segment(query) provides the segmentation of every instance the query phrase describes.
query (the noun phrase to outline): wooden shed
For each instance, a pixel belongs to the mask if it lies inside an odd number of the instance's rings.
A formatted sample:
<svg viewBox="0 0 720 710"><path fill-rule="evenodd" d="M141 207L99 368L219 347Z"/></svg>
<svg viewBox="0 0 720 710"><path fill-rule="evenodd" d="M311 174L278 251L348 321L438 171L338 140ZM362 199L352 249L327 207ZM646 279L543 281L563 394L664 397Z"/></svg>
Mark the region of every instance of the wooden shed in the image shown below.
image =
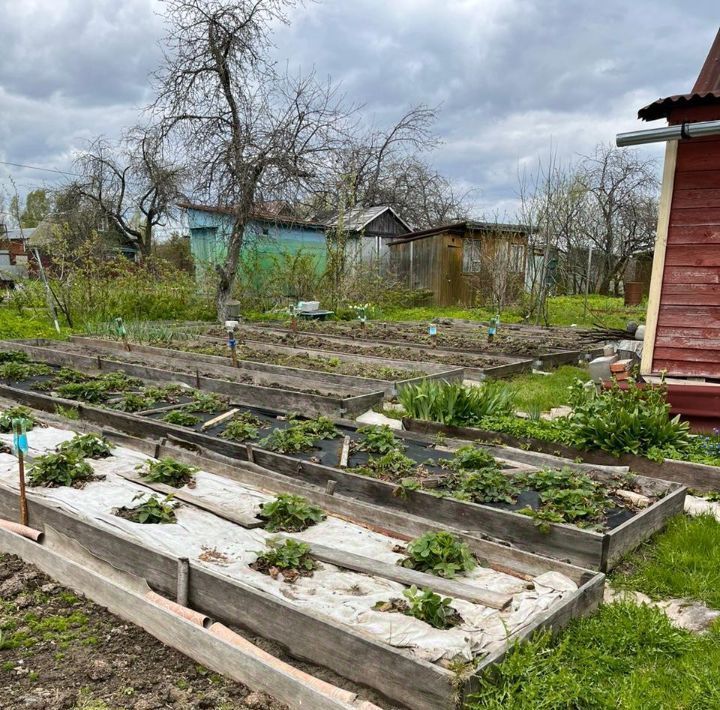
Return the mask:
<svg viewBox="0 0 720 710"><path fill-rule="evenodd" d="M720 380L720 134L702 138L682 138L667 143L645 339L641 369L643 376L665 372L669 375ZM691 93L658 100L639 111L639 118L649 121L665 118L671 126L720 119L720 36L719 32Z"/></svg>
<svg viewBox="0 0 720 710"><path fill-rule="evenodd" d="M523 290L529 228L519 225L464 221L405 235L389 243L389 266L399 282L412 289L425 289L433 292L436 306L473 305L480 302L502 306L516 299Z"/></svg>

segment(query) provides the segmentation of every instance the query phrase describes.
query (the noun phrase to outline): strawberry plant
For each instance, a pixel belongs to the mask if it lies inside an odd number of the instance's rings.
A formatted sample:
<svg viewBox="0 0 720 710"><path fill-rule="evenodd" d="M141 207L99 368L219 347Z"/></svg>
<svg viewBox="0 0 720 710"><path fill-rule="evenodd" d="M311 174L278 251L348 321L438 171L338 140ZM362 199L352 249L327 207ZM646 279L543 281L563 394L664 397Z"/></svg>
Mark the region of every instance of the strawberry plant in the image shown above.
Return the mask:
<svg viewBox="0 0 720 710"><path fill-rule="evenodd" d="M144 389L143 393L145 397L153 402L164 401L171 403L178 401L181 396L188 394L190 390L180 385L175 385L170 384L161 386L149 386Z"/></svg>
<svg viewBox="0 0 720 710"><path fill-rule="evenodd" d="M142 524L171 524L176 522L176 502L171 494L160 500L156 494L153 494L142 502L133 507L122 507L114 510L114 514L130 521ZM133 501L144 498L145 493L138 493L133 499Z"/></svg>
<svg viewBox="0 0 720 710"><path fill-rule="evenodd" d="M300 420L294 420L290 427L300 429L305 433L314 437L318 440L333 439L340 435L332 420L324 416L319 416L314 419Z"/></svg>
<svg viewBox="0 0 720 710"><path fill-rule="evenodd" d="M272 539L268 541L266 550L259 554L252 568L275 577L282 572L285 582L293 582L300 575L309 576L317 566L316 562L310 555L310 546L305 543L291 539Z"/></svg>
<svg viewBox="0 0 720 710"><path fill-rule="evenodd" d="M300 532L325 519L326 515L319 507L312 505L305 497L288 494L280 494L272 501L261 504L258 517L266 521L264 528L271 532L285 531L290 532Z"/></svg>
<svg viewBox="0 0 720 710"><path fill-rule="evenodd" d="M448 467L457 471L475 471L487 469L498 470L499 466L495 458L487 450L470 445L459 448L448 463Z"/></svg>
<svg viewBox="0 0 720 710"><path fill-rule="evenodd" d="M150 482L163 484L178 488L187 485L192 486L194 483L194 474L199 470L168 457L157 460L149 460L144 463L137 466L136 469L141 471L141 476L146 480Z"/></svg>
<svg viewBox="0 0 720 710"><path fill-rule="evenodd" d="M10 361L0 365L0 378L15 381L21 381L29 379L35 376L40 376L49 375L53 372L52 368L44 364Z"/></svg>
<svg viewBox="0 0 720 710"><path fill-rule="evenodd" d="M107 399L107 388L102 382L96 381L84 381L86 382L69 383L58 386L56 392L62 397L68 399L86 402L92 404L97 404L103 402Z"/></svg>
<svg viewBox="0 0 720 710"><path fill-rule="evenodd" d="M54 378L57 383L78 383L87 381L88 377L86 374L71 368L63 367L55 372Z"/></svg>
<svg viewBox="0 0 720 710"><path fill-rule="evenodd" d="M90 433L83 435L76 435L74 438L59 445L57 450L80 458L87 458L98 459L110 456L113 446L103 437Z"/></svg>
<svg viewBox="0 0 720 710"><path fill-rule="evenodd" d="M144 383L140 378L128 375L121 371L116 371L104 374L97 378L97 381L108 391L122 392L134 388L142 387Z"/></svg>
<svg viewBox="0 0 720 710"><path fill-rule="evenodd" d="M207 393L196 391L193 394L193 401L186 406L186 409L191 412L204 413L215 413L221 410L224 406L224 401L219 395L212 393Z"/></svg>
<svg viewBox="0 0 720 710"><path fill-rule="evenodd" d="M386 454L395 450L400 450L405 447L400 440L396 438L392 430L386 425L370 425L359 428L357 432L360 437L357 447L360 450L372 453Z"/></svg>
<svg viewBox="0 0 720 710"><path fill-rule="evenodd" d="M453 534L443 531L435 533L429 532L407 544L407 558L399 562L401 566L429 573L448 578L452 578L458 573L469 571L476 566L476 561L468 546L460 541Z"/></svg>
<svg viewBox="0 0 720 710"><path fill-rule="evenodd" d="M42 486L47 487L57 487L81 485L93 479L93 469L89 463L68 452L58 452L43 455L36 458L28 475L28 485L32 487Z"/></svg>
<svg viewBox="0 0 720 710"><path fill-rule="evenodd" d="M13 419L24 419L26 423L26 430L31 430L37 422L35 417L31 410L23 406L19 405L8 408L0 414L0 432L7 433L13 431Z"/></svg>
<svg viewBox="0 0 720 710"><path fill-rule="evenodd" d="M256 440L259 435L259 431L263 424L261 420L253 415L249 412L244 412L235 416L226 426L220 436L234 441L241 442Z"/></svg>
<svg viewBox="0 0 720 710"><path fill-rule="evenodd" d="M456 610L451 607L452 599L448 597L442 598L427 587L420 591L414 585L403 591L404 599L395 599L385 602L377 602L372 609L377 611L390 612L399 612L426 622L434 628L443 630L451 628L462 623L462 618Z"/></svg>
<svg viewBox="0 0 720 710"><path fill-rule="evenodd" d="M196 426L200 422L200 418L187 411L181 410L173 410L162 416L162 421L172 424L190 427Z"/></svg>
<svg viewBox="0 0 720 710"><path fill-rule="evenodd" d="M27 354L23 352L19 351L0 351L0 364L9 363L9 362L20 363L28 362L29 358Z"/></svg>
<svg viewBox="0 0 720 710"><path fill-rule="evenodd" d="M152 405L153 402L143 395L137 393L129 392L128 393L124 393L120 399L112 405L112 408L121 411L131 413L137 412L149 409Z"/></svg>
<svg viewBox="0 0 720 710"><path fill-rule="evenodd" d="M394 449L381 456L371 458L366 465L353 467L352 472L371 477L385 480L396 481L414 474L419 466L414 460L408 457L401 451Z"/></svg>
<svg viewBox="0 0 720 710"><path fill-rule="evenodd" d="M451 495L460 499L469 500L476 503L513 503L516 496L519 492L518 486L511 477L504 474L499 470L487 468L467 473L461 474L450 479L450 485Z"/></svg>

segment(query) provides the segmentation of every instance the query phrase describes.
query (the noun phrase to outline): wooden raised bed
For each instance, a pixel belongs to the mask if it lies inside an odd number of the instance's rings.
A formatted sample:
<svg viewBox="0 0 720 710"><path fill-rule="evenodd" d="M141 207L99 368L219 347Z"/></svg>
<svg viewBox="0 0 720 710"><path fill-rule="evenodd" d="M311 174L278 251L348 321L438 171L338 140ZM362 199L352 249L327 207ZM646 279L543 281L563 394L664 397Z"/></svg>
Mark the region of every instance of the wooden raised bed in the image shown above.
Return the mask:
<svg viewBox="0 0 720 710"><path fill-rule="evenodd" d="M640 488L655 496L664 496L613 530L600 533L565 524L551 524L549 532L542 532L531 518L515 512L445 497L439 498L421 490L409 490L398 496L397 485L340 469L265 450L145 417L85 405L0 384L0 394L38 409L55 412L58 405L75 409L80 417L98 426L109 427L140 437L170 438L190 443L239 461L248 460L272 471L282 473L304 482L323 487L331 481L337 493L361 501L464 530L470 536L507 542L520 548L592 569L609 570L629 551L663 527L669 518L683 511L686 489L680 485L639 476L636 481ZM572 462L519 451L505 450L495 453L501 457L527 463L536 460L532 465L583 468ZM609 472L595 471L596 478L609 477Z"/></svg>
<svg viewBox="0 0 720 710"><path fill-rule="evenodd" d="M350 627L208 569L190 560L186 606L225 623L241 627L281 645L292 655L329 668L342 676L375 689L393 701L414 710L437 710L462 707L463 702L477 687L478 675L502 658L505 652L501 649L484 657L469 675L459 675L434 664L414 658L402 650L368 637ZM116 569L146 580L153 590L172 598L180 587L180 560L173 555L151 549L124 533L78 517L36 496L31 488L28 496L30 525L37 530L64 535ZM477 539L471 539L471 546L485 565L521 577L557 571L572 579L580 587L510 639L522 640L540 628L561 628L571 619L594 610L602 599L604 576L598 574ZM327 511L362 520L401 538L440 528L430 523L390 513L381 508L328 495L250 466L230 465L183 453L182 459L196 466L265 490L285 491L301 488L302 494L320 501ZM0 518L17 519L19 503L16 493L0 484ZM160 447L155 455L180 455L177 451ZM153 446L146 441L144 449Z"/></svg>
<svg viewBox="0 0 720 710"><path fill-rule="evenodd" d="M512 356L489 351L481 347L469 346L461 349L442 346L436 347L430 344L410 341L374 338L369 337L366 341L346 335L310 330L299 332L300 335L316 337L329 342L351 342L355 345L372 344L376 347L384 345L395 347L404 347L419 351L431 351L446 358L451 363L453 357L472 355L484 356L499 361L505 361L504 364L482 368L465 368L467 377L481 375L499 377L516 374L530 370L534 361L539 360L545 368L574 362L588 355L594 356L602 353L602 349L593 344L584 349L547 352L543 345L540 337L538 341L538 354L532 357L524 356ZM293 333L289 329L253 324L255 325L242 327L249 332L267 331L284 335Z"/></svg>
<svg viewBox="0 0 720 710"><path fill-rule="evenodd" d="M321 353L325 358L332 357L350 362L365 364L376 367L422 371L423 376L394 380L388 380L327 372L241 359L238 363L238 368L233 368L229 355L225 357L174 349L170 347L158 347L131 343L132 352L142 354L161 363L171 357L173 362L183 361L192 364L203 363L217 367L218 374L241 371L254 374L258 379L257 384L286 382L293 386L309 386L315 384L319 387L347 392L352 387L364 392L382 390L389 396L395 396L398 388L409 383L416 383L424 379L463 380L464 368L444 366L436 363L417 363L418 367L411 367L407 362L342 354L332 355ZM73 336L69 341L89 350L109 351L126 359L131 355L119 341ZM252 343L253 350L271 353L297 354L297 350L289 347L268 345L263 343ZM302 353L317 354L317 351L303 349ZM223 342L218 339L206 339L213 344ZM42 341L42 345L48 345L47 341Z"/></svg>
<svg viewBox="0 0 720 710"><path fill-rule="evenodd" d="M29 343L46 341L29 341L0 341L0 351L22 351L34 360L51 364L73 367L85 371L121 372L155 382L181 382L201 390L230 396L246 405L337 416L359 414L382 402L385 394L381 391L363 394L350 394L346 396L316 394L273 387L251 385L205 376L207 365L199 362L194 374L124 362L99 356L90 356L62 350L62 341L47 341L51 346L37 346Z"/></svg>
<svg viewBox="0 0 720 710"><path fill-rule="evenodd" d="M527 437L517 437L504 433L470 427L458 427L409 418L403 418L403 425L407 431L430 435L442 434L455 438L472 441L479 441L526 449L602 466L626 466L635 472L651 478L675 482L699 492L711 492L720 490L720 467L698 463L665 458L662 462L655 462L645 457L629 454L614 456L602 451L586 451L560 443L549 442Z"/></svg>

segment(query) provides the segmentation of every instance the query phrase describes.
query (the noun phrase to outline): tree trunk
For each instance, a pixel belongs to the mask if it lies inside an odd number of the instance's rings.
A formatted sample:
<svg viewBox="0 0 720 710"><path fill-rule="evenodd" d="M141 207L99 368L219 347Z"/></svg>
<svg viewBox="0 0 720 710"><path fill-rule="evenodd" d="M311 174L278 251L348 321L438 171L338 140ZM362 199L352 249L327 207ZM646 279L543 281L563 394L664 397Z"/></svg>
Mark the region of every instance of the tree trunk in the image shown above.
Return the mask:
<svg viewBox="0 0 720 710"><path fill-rule="evenodd" d="M218 320L224 323L227 318L227 302L231 297L236 280L240 254L244 238L246 219L244 215L236 217L229 240L227 256L223 265L216 268L219 278L215 297Z"/></svg>

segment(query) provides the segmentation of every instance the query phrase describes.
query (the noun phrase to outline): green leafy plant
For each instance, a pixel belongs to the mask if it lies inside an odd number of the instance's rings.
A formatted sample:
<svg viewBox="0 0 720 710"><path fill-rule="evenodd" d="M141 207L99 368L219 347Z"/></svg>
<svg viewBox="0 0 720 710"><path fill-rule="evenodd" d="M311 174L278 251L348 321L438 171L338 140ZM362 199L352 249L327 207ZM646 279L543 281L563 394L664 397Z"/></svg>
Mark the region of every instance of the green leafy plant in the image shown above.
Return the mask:
<svg viewBox="0 0 720 710"><path fill-rule="evenodd" d="M29 379L35 376L51 375L53 371L49 366L42 364L11 361L0 364L0 378L15 381L21 381Z"/></svg>
<svg viewBox="0 0 720 710"><path fill-rule="evenodd" d="M300 574L309 574L318 566L310 554L310 545L293 539L283 539L276 538L268 540L266 549L258 555L256 562L252 565L254 569L269 574L274 577L278 572L283 574L285 581L291 582Z"/></svg>
<svg viewBox="0 0 720 710"><path fill-rule="evenodd" d="M26 353L19 351L0 351L0 364L11 363L9 362L18 363L24 363L29 361L29 357Z"/></svg>
<svg viewBox="0 0 720 710"><path fill-rule="evenodd" d="M421 591L414 585L403 591L403 595L407 600L408 606L407 615L421 620L438 629L450 629L463 621L458 612L450 606L453 600L448 597L442 597L426 587Z"/></svg>
<svg viewBox="0 0 720 710"><path fill-rule="evenodd" d="M136 469L141 471L141 476L146 480L153 483L159 483L178 488L187 485L194 484L194 475L198 469L174 460L168 456L158 460L149 460L144 463L137 466Z"/></svg>
<svg viewBox="0 0 720 710"><path fill-rule="evenodd" d="M307 434L316 437L317 440L331 439L338 437L339 433L333 421L327 417L323 416L319 416L313 419L301 420L293 420L291 427L300 429Z"/></svg>
<svg viewBox="0 0 720 710"><path fill-rule="evenodd" d="M356 431L360 437L357 448L360 450L375 453L386 454L392 451L401 450L405 447L400 440L396 438L392 430L388 425L370 425L361 427Z"/></svg>
<svg viewBox="0 0 720 710"><path fill-rule="evenodd" d="M112 405L113 409L130 413L142 411L148 409L152 406L153 400L149 400L146 396L136 393L130 392L128 393L124 393L120 399Z"/></svg>
<svg viewBox="0 0 720 710"><path fill-rule="evenodd" d="M249 412L244 412L235 416L226 426L220 436L234 441L241 442L256 440L258 438L260 429L262 426L262 421Z"/></svg>
<svg viewBox="0 0 720 710"><path fill-rule="evenodd" d="M402 387L398 394L398 398L408 416L418 419L440 422L449 425L471 425L477 423L482 417L512 414L513 407L513 392L506 384L498 381L489 381L479 386L466 386L459 383L434 380L425 380L417 384L409 384Z"/></svg>
<svg viewBox="0 0 720 710"><path fill-rule="evenodd" d="M354 467L352 471L359 474L391 481L397 481L402 478L412 476L420 466L414 460L408 457L400 450L394 449L381 456L372 458L363 466Z"/></svg>
<svg viewBox="0 0 720 710"><path fill-rule="evenodd" d="M224 407L224 401L219 395L212 393L208 393L195 391L193 394L193 401L185 406L186 409L191 412L204 413L216 413Z"/></svg>
<svg viewBox="0 0 720 710"><path fill-rule="evenodd" d="M96 379L107 391L122 392L131 389L143 386L143 381L139 378L128 375L121 371L116 371L104 374Z"/></svg>
<svg viewBox="0 0 720 710"><path fill-rule="evenodd" d="M599 449L615 455L629 454L646 455L651 451L670 447L677 451L689 450L692 442L689 432L689 424L680 420L680 416L670 417L670 406L666 399L666 387L641 386L631 383L626 390L614 386L597 394L589 393L584 402L577 405L573 413L566 422L572 443L580 448Z"/></svg>
<svg viewBox="0 0 720 710"><path fill-rule="evenodd" d="M55 382L59 384L64 383L80 383L88 380L88 376L84 373L74 369L65 367L63 367L56 371L54 377Z"/></svg>
<svg viewBox="0 0 720 710"><path fill-rule="evenodd" d="M187 411L181 410L173 410L169 412L162 417L162 421L172 424L190 427L196 426L200 422L200 418Z"/></svg>
<svg viewBox="0 0 720 710"><path fill-rule="evenodd" d="M87 458L98 459L110 456L113 448L112 444L104 437L90 433L83 435L76 435L74 438L59 445L58 451L63 452L81 458Z"/></svg>
<svg viewBox="0 0 720 710"><path fill-rule="evenodd" d="M395 599L388 602L377 602L373 608L378 611L393 612L400 612L425 622L437 629L449 629L462 623L462 618L456 610L451 607L452 599L448 597L443 598L427 587L421 591L414 585L403 591L404 599Z"/></svg>
<svg viewBox="0 0 720 710"><path fill-rule="evenodd" d="M17 405L7 409L0 414L0 432L7 433L12 432L13 428L13 420L18 419L24 419L26 423L26 430L30 430L38 423L32 411L21 405Z"/></svg>
<svg viewBox="0 0 720 710"><path fill-rule="evenodd" d="M58 387L56 391L62 397L68 399L81 401L93 404L97 404L103 402L107 399L107 388L105 384L101 382L91 380L91 381L67 383Z"/></svg>
<svg viewBox="0 0 720 710"><path fill-rule="evenodd" d="M177 505L172 495L169 495L161 499L155 494L153 494L145 500L133 507L122 507L115 510L114 514L130 521L142 524L171 524L176 522L176 514L175 512ZM144 499L145 493L138 493L132 500Z"/></svg>
<svg viewBox="0 0 720 710"><path fill-rule="evenodd" d="M81 485L93 479L93 470L91 465L77 456L67 452L58 452L43 455L36 458L29 472L28 485L32 487L42 486L47 487L57 487Z"/></svg>
<svg viewBox="0 0 720 710"><path fill-rule="evenodd" d="M471 445L467 445L459 448L454 454L448 465L452 469L458 471L475 471L487 469L499 470L499 466L493 455L485 450Z"/></svg>
<svg viewBox="0 0 720 710"><path fill-rule="evenodd" d="M181 396L193 391L179 385L175 385L169 384L161 386L149 386L144 389L143 394L147 399L153 402L163 401L167 401L171 403L178 401Z"/></svg>
<svg viewBox="0 0 720 710"><path fill-rule="evenodd" d="M300 532L313 525L325 519L326 515L319 507L312 505L305 497L288 494L280 494L272 501L261 504L259 517L266 521L264 528L270 532Z"/></svg>
<svg viewBox="0 0 720 710"><path fill-rule="evenodd" d="M452 496L477 503L513 503L515 498L519 491L516 483L510 476L503 474L499 469L487 468L468 473L464 472L451 478L447 485L451 490Z"/></svg>
<svg viewBox="0 0 720 710"><path fill-rule="evenodd" d="M407 557L398 563L402 566L424 572L428 572L442 577L451 578L460 573L472 570L476 566L476 562L468 546L450 533L443 531L434 533L429 532L407 544Z"/></svg>

